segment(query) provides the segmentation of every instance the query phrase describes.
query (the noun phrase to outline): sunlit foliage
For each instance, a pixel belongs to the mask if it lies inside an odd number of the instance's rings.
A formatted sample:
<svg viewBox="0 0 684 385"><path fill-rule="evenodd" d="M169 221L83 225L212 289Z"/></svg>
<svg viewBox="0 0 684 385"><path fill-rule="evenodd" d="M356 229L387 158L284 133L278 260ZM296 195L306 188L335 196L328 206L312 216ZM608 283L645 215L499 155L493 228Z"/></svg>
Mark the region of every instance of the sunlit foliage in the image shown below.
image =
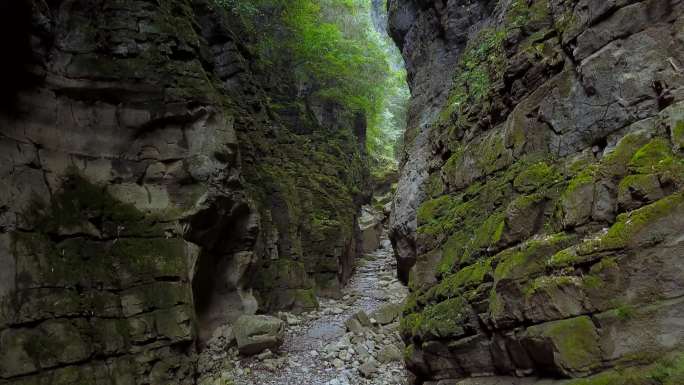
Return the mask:
<svg viewBox="0 0 684 385"><path fill-rule="evenodd" d="M268 69L285 65L293 69L298 81L309 95L335 101L356 112L363 112L367 119L367 149L375 166L384 168L395 163L394 151L405 125L405 112L408 96L405 75L399 54L386 35L376 30L371 15L371 0L216 0L218 4L243 18L259 36L256 46L262 64Z"/></svg>

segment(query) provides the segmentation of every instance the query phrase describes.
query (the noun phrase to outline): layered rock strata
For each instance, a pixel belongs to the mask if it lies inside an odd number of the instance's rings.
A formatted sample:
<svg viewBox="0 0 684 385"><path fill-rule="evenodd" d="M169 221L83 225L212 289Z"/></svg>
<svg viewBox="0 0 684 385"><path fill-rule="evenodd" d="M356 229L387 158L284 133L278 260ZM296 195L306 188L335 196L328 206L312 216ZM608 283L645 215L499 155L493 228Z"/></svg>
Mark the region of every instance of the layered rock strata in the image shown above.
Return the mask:
<svg viewBox="0 0 684 385"><path fill-rule="evenodd" d="M404 310L402 333L407 344L406 361L417 383L441 384L500 383L535 383L518 377L546 379L593 377L568 383L647 383L657 376L659 383L676 383L682 371L683 312L684 276L684 215L684 70L684 2L673 0L651 1L520 0L500 1L439 1L389 0L390 28L406 60L413 97L407 149L391 224L401 271L413 291ZM653 364L657 365L621 371L612 369ZM668 368L659 378L656 368ZM494 377L476 381L470 377Z"/></svg>
<svg viewBox="0 0 684 385"><path fill-rule="evenodd" d="M349 275L358 247L356 219L366 173L362 151L364 119L336 105L295 92L294 77L286 67L275 76L254 70L257 59L248 46L255 35L230 13L217 8L214 2L188 0L136 1L35 0L3 3L0 15L4 41L17 55L3 59L3 80L0 129L0 384L194 384L196 351L218 326L235 320L240 314L279 309L311 309L317 306L315 294L336 294Z"/></svg>

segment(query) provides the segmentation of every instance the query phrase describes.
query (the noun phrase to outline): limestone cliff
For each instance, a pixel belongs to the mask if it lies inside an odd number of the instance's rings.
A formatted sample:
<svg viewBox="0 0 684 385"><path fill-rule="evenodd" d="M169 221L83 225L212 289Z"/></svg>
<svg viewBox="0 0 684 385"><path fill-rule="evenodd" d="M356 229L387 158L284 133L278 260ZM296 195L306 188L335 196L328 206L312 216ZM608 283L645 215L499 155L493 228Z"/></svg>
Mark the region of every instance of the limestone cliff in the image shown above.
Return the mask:
<svg viewBox="0 0 684 385"><path fill-rule="evenodd" d="M196 346L210 336L217 325L233 321L239 314L282 309L302 310L317 307L316 294L335 295L349 275L358 247L357 215L367 174L363 151L365 119L331 103L306 96L286 67L274 74L259 72L248 43L257 36L238 19L208 0L73 0L53 1L4 1L0 14L3 43L14 55L3 59L0 132L0 384L194 384L196 377Z"/></svg>
<svg viewBox="0 0 684 385"><path fill-rule="evenodd" d="M402 333L408 345L405 358L418 384L512 384L592 376L569 384L681 383L684 331L682 327L684 283L684 191L684 3L677 0L499 0L445 1L389 0L390 29L406 60L412 97L407 144L391 225L400 271L413 290L402 320ZM650 365L636 369L611 369Z"/></svg>

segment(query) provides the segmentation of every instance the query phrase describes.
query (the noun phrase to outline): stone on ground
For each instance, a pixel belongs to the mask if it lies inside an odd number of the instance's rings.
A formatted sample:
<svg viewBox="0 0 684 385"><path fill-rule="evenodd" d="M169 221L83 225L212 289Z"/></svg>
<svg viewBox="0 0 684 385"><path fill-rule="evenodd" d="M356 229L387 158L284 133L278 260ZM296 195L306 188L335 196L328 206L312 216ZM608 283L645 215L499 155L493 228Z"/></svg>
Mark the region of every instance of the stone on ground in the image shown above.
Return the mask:
<svg viewBox="0 0 684 385"><path fill-rule="evenodd" d="M376 311L371 314L371 317L377 321L381 325L386 325L391 323L396 320L399 316L401 312L401 304L389 304L382 307Z"/></svg>
<svg viewBox="0 0 684 385"><path fill-rule="evenodd" d="M234 330L237 341L239 352L244 355L253 355L268 349L276 349L283 343L285 328L284 322L278 318L262 315L242 315L235 323Z"/></svg>

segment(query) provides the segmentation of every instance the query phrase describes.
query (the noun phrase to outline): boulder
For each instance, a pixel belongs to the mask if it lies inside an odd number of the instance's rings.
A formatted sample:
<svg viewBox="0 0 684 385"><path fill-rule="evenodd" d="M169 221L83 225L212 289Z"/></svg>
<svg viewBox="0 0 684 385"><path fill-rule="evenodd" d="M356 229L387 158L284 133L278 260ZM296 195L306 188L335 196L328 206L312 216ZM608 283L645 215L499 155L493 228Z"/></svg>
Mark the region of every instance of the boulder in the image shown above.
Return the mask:
<svg viewBox="0 0 684 385"><path fill-rule="evenodd" d="M362 327L366 327L366 328L371 326L371 322L367 314L363 311L360 311L356 313L349 319L352 320L356 320Z"/></svg>
<svg viewBox="0 0 684 385"><path fill-rule="evenodd" d="M362 210L362 214L359 220L359 226L362 236L362 249L363 253L368 253L374 251L380 247L381 238L383 230L382 218L382 214L376 212L375 210L368 206L364 206Z"/></svg>
<svg viewBox="0 0 684 385"><path fill-rule="evenodd" d="M274 317L262 315L242 315L235 323L233 327L237 342L239 352L244 355L253 355L268 349L275 350L282 344L284 337L285 325L283 321Z"/></svg>
<svg viewBox="0 0 684 385"><path fill-rule="evenodd" d="M378 370L378 365L376 361L372 359L367 361L359 366L359 371L363 377L368 378L372 377Z"/></svg>
<svg viewBox="0 0 684 385"><path fill-rule="evenodd" d="M378 356L378 360L383 364L391 362L400 361L402 360L403 356L402 352L397 346L393 345L388 345L381 350Z"/></svg>
<svg viewBox="0 0 684 385"><path fill-rule="evenodd" d="M397 319L401 313L401 305L397 304L389 304L380 308L371 314L371 318L375 319L379 325L386 325L391 323Z"/></svg>

